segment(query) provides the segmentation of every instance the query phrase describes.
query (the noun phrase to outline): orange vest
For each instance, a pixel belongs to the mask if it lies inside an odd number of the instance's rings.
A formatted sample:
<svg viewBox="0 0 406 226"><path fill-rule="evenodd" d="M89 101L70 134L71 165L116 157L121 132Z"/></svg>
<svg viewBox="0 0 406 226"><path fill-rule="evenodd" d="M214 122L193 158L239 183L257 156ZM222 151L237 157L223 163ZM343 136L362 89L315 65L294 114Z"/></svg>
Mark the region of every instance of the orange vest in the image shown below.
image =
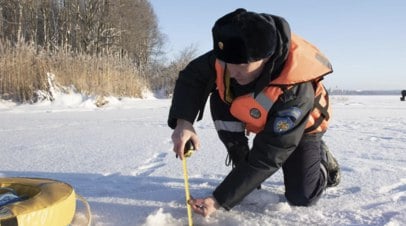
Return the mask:
<svg viewBox="0 0 406 226"><path fill-rule="evenodd" d="M278 77L270 82L271 83L254 98L254 93L241 96L231 100L229 93L230 93L229 86L230 79L225 70L225 63L216 58L215 64L217 89L222 100L231 104L230 111L232 115L244 123L247 131L257 133L264 129L267 119L268 113L283 91L281 87L291 88L296 84L310 81L314 81L315 93L315 104L309 116L305 132L309 133L313 133L325 131L328 125L330 109L327 92L320 81L324 75L332 72L331 66L329 62L316 47L292 33L291 46L284 68Z"/></svg>

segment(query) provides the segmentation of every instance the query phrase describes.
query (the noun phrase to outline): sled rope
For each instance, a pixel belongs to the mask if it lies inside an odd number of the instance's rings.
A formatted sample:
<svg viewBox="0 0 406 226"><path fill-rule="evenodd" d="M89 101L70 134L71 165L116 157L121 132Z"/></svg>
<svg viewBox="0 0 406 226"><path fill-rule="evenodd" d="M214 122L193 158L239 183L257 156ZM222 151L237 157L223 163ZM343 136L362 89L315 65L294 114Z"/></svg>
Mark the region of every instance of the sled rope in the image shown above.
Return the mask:
<svg viewBox="0 0 406 226"><path fill-rule="evenodd" d="M87 226L90 226L92 222L90 221L92 220L91 217L91 211L90 206L87 200L82 196L78 194L76 194L76 198L80 201L82 202L86 209L86 217L88 221Z"/></svg>

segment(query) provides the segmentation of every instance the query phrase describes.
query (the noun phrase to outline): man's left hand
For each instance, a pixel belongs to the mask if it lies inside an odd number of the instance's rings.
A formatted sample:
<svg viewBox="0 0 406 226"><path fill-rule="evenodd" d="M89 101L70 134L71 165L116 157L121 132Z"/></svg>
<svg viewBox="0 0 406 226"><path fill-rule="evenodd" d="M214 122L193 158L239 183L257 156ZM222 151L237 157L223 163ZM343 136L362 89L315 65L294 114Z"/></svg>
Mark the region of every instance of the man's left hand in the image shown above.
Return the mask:
<svg viewBox="0 0 406 226"><path fill-rule="evenodd" d="M214 213L216 210L220 208L220 207L214 198L215 197L210 196L209 197L197 199L191 198L190 199L188 202L191 206L192 210L196 213L201 215L205 217L207 217Z"/></svg>

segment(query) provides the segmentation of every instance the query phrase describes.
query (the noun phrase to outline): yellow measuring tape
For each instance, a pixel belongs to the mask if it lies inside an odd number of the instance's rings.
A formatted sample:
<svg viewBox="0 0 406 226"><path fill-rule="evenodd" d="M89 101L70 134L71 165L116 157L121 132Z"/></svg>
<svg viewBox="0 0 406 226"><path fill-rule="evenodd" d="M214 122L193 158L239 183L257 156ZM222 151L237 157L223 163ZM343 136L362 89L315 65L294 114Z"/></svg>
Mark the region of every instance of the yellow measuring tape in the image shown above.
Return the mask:
<svg viewBox="0 0 406 226"><path fill-rule="evenodd" d="M191 156L193 152L194 148L192 143L190 142L192 141L188 141L185 147L184 157L182 161L183 165L183 170L185 189L186 202L188 218L189 226L193 226L192 214L192 210L190 204L187 202L190 200L190 196L188 179L187 166L186 162L186 158Z"/></svg>
<svg viewBox="0 0 406 226"><path fill-rule="evenodd" d="M186 162L186 158L183 158L182 163L183 161L183 172L184 176L185 190L186 200L187 210L189 226L193 226L192 216L192 212L190 204L188 204L188 202L190 199L189 187L188 180L187 167Z"/></svg>

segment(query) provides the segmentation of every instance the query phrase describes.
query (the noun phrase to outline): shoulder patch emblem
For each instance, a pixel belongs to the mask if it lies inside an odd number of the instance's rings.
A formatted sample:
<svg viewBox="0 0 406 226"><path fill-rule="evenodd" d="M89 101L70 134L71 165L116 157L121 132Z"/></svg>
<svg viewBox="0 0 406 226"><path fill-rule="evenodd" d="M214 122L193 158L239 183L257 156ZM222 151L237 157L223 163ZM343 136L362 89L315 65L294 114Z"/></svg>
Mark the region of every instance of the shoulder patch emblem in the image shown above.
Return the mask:
<svg viewBox="0 0 406 226"><path fill-rule="evenodd" d="M290 107L290 108L283 110L277 112L277 115L281 117L289 117L294 122L299 119L302 114L300 108L296 107Z"/></svg>
<svg viewBox="0 0 406 226"><path fill-rule="evenodd" d="M274 124L273 129L275 133L280 134L288 131L292 128L293 128L295 124L294 123L289 117L277 117L274 122Z"/></svg>

